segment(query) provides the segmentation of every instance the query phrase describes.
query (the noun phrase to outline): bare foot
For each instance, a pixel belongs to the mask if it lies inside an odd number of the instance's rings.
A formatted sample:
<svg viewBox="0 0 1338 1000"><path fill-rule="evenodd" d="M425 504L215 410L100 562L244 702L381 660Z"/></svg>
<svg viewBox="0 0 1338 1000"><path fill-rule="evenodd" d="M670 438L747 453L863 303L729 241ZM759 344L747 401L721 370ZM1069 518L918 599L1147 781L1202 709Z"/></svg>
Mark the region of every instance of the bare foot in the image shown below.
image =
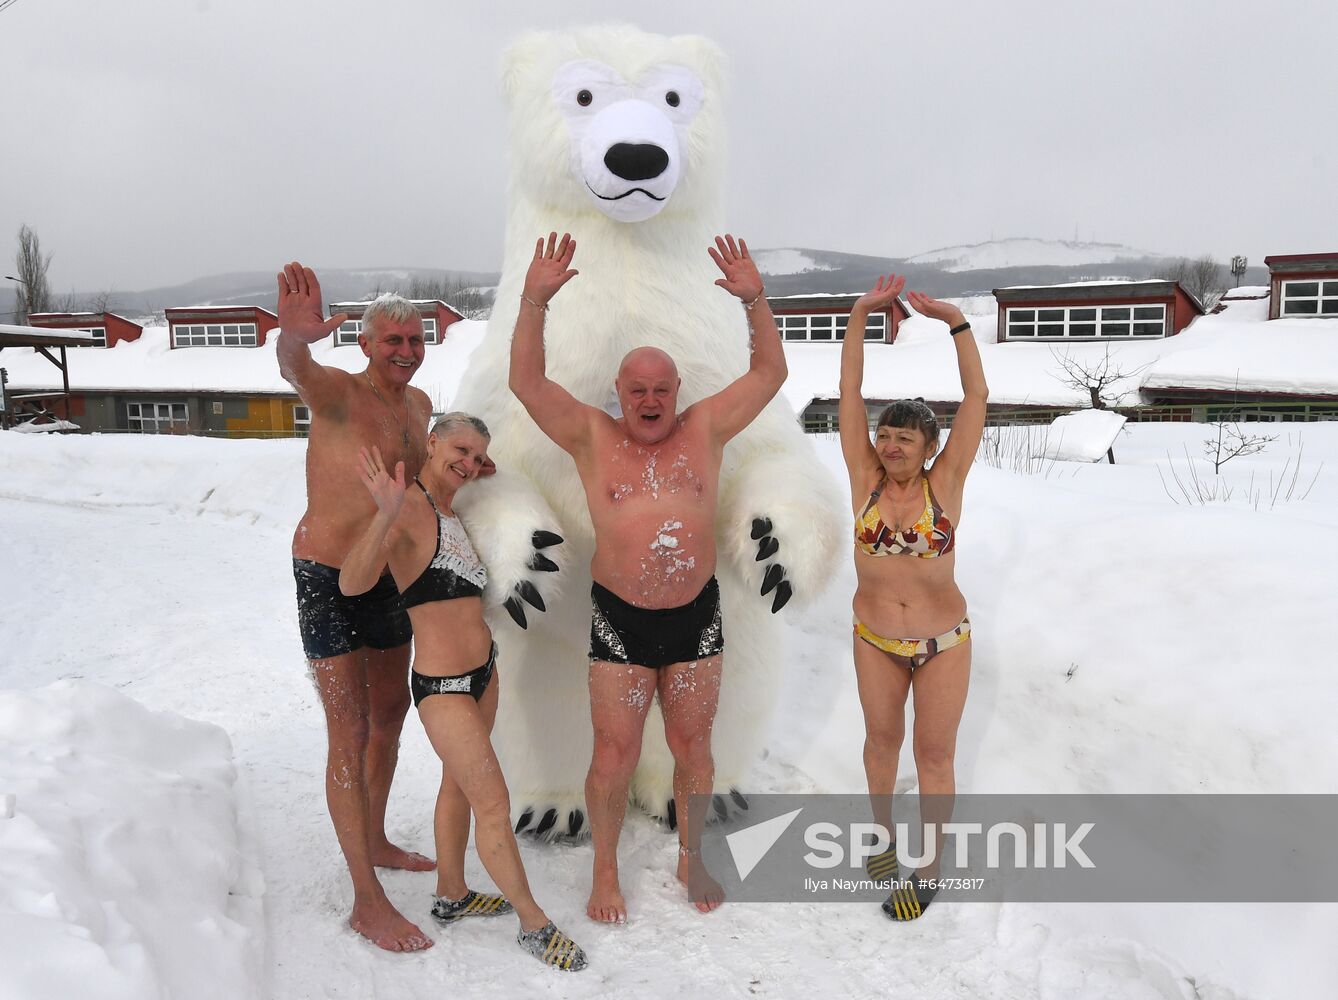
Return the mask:
<svg viewBox="0 0 1338 1000"><path fill-rule="evenodd" d="M435 862L430 858L418 853L405 850L387 841L380 846L372 849L372 859L373 866L419 872L435 870Z"/></svg>
<svg viewBox="0 0 1338 1000"><path fill-rule="evenodd" d="M702 863L699 854L694 853L690 854L680 853L678 864L677 878L689 889L689 896L695 907L702 913L712 912L722 904L725 898L723 889L711 876Z"/></svg>
<svg viewBox="0 0 1338 1000"><path fill-rule="evenodd" d="M593 921L609 923L627 923L627 907L621 891L616 871L603 875L596 873L587 907L587 914Z"/></svg>
<svg viewBox="0 0 1338 1000"><path fill-rule="evenodd" d="M356 904L349 920L350 927L384 950L395 952L410 952L423 950L432 946L433 942L416 926L401 915L385 898L372 902Z"/></svg>

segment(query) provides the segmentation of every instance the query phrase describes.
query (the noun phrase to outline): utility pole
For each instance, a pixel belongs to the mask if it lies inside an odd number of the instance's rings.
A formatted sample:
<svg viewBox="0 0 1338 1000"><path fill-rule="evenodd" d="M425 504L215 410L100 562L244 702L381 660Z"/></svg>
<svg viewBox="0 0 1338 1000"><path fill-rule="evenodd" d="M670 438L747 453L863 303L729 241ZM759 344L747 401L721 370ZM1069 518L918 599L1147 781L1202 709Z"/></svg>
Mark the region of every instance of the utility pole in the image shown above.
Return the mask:
<svg viewBox="0 0 1338 1000"><path fill-rule="evenodd" d="M1236 287L1239 287L1241 278L1245 272L1249 262L1245 256L1238 255L1231 258L1230 267L1230 272L1235 278Z"/></svg>

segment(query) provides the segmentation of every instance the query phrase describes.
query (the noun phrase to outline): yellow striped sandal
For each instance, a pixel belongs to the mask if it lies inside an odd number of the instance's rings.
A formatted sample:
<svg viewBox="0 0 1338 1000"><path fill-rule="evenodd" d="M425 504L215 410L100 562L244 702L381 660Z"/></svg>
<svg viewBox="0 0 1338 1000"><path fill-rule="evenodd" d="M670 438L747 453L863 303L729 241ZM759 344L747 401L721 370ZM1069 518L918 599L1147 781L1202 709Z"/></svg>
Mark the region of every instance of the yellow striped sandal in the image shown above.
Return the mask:
<svg viewBox="0 0 1338 1000"><path fill-rule="evenodd" d="M521 947L544 963L564 971L578 971L586 968L587 960L584 951L550 921L541 928L528 932L523 930L518 934L517 942Z"/></svg>
<svg viewBox="0 0 1338 1000"><path fill-rule="evenodd" d="M936 896L938 888L917 885L918 878L913 872L908 878L898 881L887 899L882 903L882 910L889 919L899 922L905 922L918 919Z"/></svg>
<svg viewBox="0 0 1338 1000"><path fill-rule="evenodd" d="M439 923L445 925L468 916L494 916L513 912L513 907L503 896L496 894L486 894L470 890L459 900L449 900L444 897L437 897L431 908L431 916Z"/></svg>
<svg viewBox="0 0 1338 1000"><path fill-rule="evenodd" d="M866 869L871 879L880 882L898 878L898 861L895 843L881 853L869 856L866 860Z"/></svg>

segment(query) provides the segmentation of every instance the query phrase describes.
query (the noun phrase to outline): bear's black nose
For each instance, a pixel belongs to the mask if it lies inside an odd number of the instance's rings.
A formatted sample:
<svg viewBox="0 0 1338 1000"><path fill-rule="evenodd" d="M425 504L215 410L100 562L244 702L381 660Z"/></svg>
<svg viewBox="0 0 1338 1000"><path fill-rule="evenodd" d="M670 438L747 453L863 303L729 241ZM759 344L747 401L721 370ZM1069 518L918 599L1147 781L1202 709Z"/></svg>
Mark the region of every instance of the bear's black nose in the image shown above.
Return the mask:
<svg viewBox="0 0 1338 1000"><path fill-rule="evenodd" d="M607 150L604 159L605 165L614 175L629 181L647 180L658 176L667 168L669 160L668 155L659 145L649 144L616 143Z"/></svg>

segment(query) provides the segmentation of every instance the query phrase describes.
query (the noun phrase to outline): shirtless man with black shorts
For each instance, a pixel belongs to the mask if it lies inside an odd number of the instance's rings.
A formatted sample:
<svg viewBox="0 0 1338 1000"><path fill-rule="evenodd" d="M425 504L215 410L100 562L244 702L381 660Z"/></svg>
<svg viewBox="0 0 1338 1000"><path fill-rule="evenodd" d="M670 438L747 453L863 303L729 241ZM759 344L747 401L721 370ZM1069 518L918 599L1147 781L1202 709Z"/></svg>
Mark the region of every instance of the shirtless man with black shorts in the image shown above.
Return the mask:
<svg viewBox="0 0 1338 1000"><path fill-rule="evenodd" d="M354 374L315 363L308 346L330 335L347 317L324 318L319 284L312 270L293 262L278 277L278 315L282 331L276 344L280 371L310 409L311 423L306 458L307 508L296 529L292 549L303 646L317 685L327 724L326 799L338 840L354 884L354 902L348 924L381 948L393 951L417 951L433 942L392 906L374 872L376 866L422 871L433 870L433 860L390 844L384 831L387 800L397 760L400 733L410 702L408 679L411 626L395 585L387 572L370 592L352 598L341 595L337 581L343 560L378 510L354 469L359 449L377 448L391 467L403 460L408 477L417 474L424 460L431 405L426 393L407 384L424 359L423 323L411 303L397 296L384 296L367 308L358 342L369 362L365 371Z"/></svg>
<svg viewBox="0 0 1338 1000"><path fill-rule="evenodd" d="M714 774L710 739L719 693L724 632L721 621L714 526L723 449L772 399L788 374L777 328L763 293L762 279L743 242L719 237L709 252L725 276L715 282L743 302L754 336L749 370L716 394L677 412L680 381L673 359L658 349L642 347L624 357L614 384L623 413L619 419L577 400L545 374L543 322L550 298L578 272L570 268L576 242L553 234L539 242L526 278L511 350L510 387L542 431L573 458L586 495L594 532L590 689L594 750L585 790L594 848L593 886L586 911L596 921L623 922L628 912L618 879L617 847L630 781L639 756L645 719L653 697L659 693L667 743L675 762L673 785L679 831L678 879L693 886L693 903L704 913L718 907L724 894L701 866L699 847L704 815L689 814L689 796L711 794Z"/></svg>

